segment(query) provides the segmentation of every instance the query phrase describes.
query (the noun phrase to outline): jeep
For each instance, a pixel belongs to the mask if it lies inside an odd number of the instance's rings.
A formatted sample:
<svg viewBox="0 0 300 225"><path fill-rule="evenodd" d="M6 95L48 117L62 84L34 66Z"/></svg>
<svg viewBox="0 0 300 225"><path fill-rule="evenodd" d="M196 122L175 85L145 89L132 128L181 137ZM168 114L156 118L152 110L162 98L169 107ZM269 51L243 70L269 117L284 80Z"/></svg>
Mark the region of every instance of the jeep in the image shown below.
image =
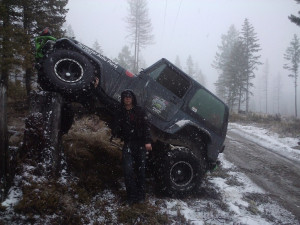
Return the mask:
<svg viewBox="0 0 300 225"><path fill-rule="evenodd" d="M136 95L138 104L144 108L149 118L153 143L153 150L149 156L149 166L153 171L161 190L172 195L179 195L188 193L198 187L207 171L216 167L218 155L223 152L227 129L229 112L227 105L212 93L181 70L164 58L142 71L136 75L125 69L113 61L81 43L75 40L67 38L48 41L42 49L43 55L37 62L39 84L44 90L58 92L68 101L79 102L90 110L94 109L99 111L103 119L109 124L116 106L120 101L120 93L126 89L132 89ZM99 80L99 85L95 88L93 84L96 76Z"/></svg>

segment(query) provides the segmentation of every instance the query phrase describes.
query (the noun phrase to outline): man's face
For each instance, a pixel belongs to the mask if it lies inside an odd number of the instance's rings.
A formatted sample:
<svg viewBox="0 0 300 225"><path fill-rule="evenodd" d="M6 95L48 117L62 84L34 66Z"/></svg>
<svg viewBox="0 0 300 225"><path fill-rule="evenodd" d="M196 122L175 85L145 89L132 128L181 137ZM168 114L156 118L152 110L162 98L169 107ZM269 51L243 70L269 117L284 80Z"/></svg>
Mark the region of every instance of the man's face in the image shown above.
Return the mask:
<svg viewBox="0 0 300 225"><path fill-rule="evenodd" d="M124 101L124 105L127 106L132 106L132 97L130 96L125 96Z"/></svg>

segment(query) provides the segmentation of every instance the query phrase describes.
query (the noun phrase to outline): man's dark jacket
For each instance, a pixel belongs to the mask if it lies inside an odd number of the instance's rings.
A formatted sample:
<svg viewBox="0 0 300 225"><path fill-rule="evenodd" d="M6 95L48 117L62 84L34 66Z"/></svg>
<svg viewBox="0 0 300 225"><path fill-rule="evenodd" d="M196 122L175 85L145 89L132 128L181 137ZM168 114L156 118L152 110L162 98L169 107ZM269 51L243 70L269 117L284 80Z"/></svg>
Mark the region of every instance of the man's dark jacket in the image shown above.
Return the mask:
<svg viewBox="0 0 300 225"><path fill-rule="evenodd" d="M141 144L146 144L151 143L151 139L150 130L149 124L147 116L145 112L141 107L137 105L136 95L130 90L125 90L121 95L121 105L115 114L114 118L114 122L112 130L112 136L121 138L125 143L132 142L132 141L137 142ZM132 100L133 108L129 111L125 109L124 102L124 92L130 92L132 96Z"/></svg>

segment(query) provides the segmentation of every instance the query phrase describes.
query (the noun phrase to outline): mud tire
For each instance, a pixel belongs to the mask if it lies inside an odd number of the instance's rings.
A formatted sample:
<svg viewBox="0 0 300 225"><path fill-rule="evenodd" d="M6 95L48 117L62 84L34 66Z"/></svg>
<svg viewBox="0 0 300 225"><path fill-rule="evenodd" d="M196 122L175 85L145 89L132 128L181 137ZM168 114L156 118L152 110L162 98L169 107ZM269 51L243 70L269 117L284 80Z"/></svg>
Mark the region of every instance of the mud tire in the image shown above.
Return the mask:
<svg viewBox="0 0 300 225"><path fill-rule="evenodd" d="M93 65L88 59L77 52L69 50L56 50L44 59L42 72L39 77L42 84L41 86L46 88L50 91L60 92L63 95L73 95L78 93L82 94L86 92L90 92L91 88L91 84L94 79L93 69Z"/></svg>
<svg viewBox="0 0 300 225"><path fill-rule="evenodd" d="M171 196L175 196L180 197L190 193L196 189L201 183L206 171L205 166L202 159L199 159L194 156L189 149L185 148L176 148L178 149L171 150L166 154L161 164L159 175L160 185L160 189L165 193Z"/></svg>

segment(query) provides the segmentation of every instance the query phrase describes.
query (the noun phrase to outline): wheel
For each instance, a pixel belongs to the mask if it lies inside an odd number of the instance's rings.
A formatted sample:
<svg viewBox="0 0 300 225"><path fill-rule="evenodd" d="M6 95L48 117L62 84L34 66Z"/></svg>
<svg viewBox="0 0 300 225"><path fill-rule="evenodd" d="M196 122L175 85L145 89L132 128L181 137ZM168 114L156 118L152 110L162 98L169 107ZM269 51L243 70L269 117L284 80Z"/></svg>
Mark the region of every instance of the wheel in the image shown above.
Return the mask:
<svg viewBox="0 0 300 225"><path fill-rule="evenodd" d="M62 94L66 94L71 95L75 93L82 92L89 92L91 87L91 83L94 78L93 70L93 66L91 62L85 57L80 54L80 53L69 50L57 50L48 56L43 63L43 74L41 76L40 81L46 85L40 85L43 87L50 87L51 91L56 91Z"/></svg>
<svg viewBox="0 0 300 225"><path fill-rule="evenodd" d="M189 149L185 148L177 148L169 151L162 162L160 173L160 177L161 189L168 194L172 196L181 196L187 194L191 192L199 185L200 185L206 171L205 166L202 159L198 159L191 153Z"/></svg>

